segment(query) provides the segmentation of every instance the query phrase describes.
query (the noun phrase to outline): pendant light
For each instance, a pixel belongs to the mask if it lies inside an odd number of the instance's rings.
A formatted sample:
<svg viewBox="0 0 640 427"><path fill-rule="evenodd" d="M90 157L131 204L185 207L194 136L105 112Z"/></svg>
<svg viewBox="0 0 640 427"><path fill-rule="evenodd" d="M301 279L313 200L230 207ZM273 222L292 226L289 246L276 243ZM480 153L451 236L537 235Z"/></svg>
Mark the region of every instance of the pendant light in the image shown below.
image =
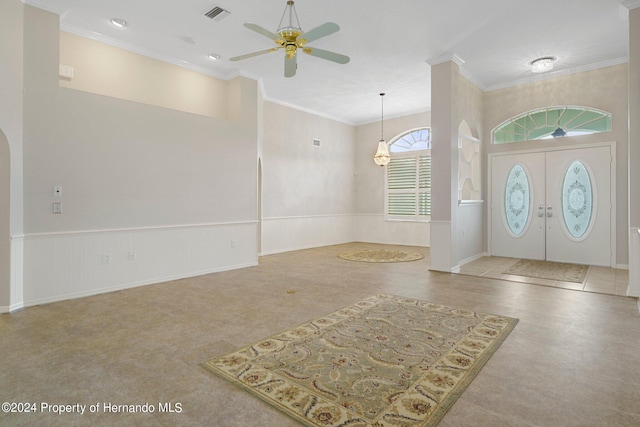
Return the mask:
<svg viewBox="0 0 640 427"><path fill-rule="evenodd" d="M381 99L381 138L378 144L377 151L374 157L374 161L377 165L382 166L387 165L390 161L390 156L387 145L384 139L384 119L383 98L386 93L380 93Z"/></svg>

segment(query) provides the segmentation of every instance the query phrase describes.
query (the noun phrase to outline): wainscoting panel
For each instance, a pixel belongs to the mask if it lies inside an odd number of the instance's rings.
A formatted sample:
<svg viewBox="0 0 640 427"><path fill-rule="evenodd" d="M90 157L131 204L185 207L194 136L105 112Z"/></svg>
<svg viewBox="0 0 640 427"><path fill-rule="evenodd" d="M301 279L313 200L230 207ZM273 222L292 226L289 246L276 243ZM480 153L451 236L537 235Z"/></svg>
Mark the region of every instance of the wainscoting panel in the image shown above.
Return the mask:
<svg viewBox="0 0 640 427"><path fill-rule="evenodd" d="M356 233L355 240L363 242L385 244L416 246L426 247L430 246L430 222L386 221L384 214L362 214L354 216L354 229Z"/></svg>
<svg viewBox="0 0 640 427"><path fill-rule="evenodd" d="M266 255L324 246L346 243L354 241L353 220L353 215L324 215L320 216L308 216L264 218L262 224L262 246L261 254Z"/></svg>
<svg viewBox="0 0 640 427"><path fill-rule="evenodd" d="M462 264L478 258L485 254L483 236L483 204L479 201L460 202L457 211L458 225L457 229L458 247L458 264Z"/></svg>
<svg viewBox="0 0 640 427"><path fill-rule="evenodd" d="M629 286L627 296L640 297L640 228L631 228L629 235L630 243L629 247L630 251L629 256ZM639 310L640 308L640 300L639 302Z"/></svg>
<svg viewBox="0 0 640 427"><path fill-rule="evenodd" d="M256 244L257 222L244 222L151 228L27 235L24 239L24 305L28 306L96 294L148 284L257 265L257 251Z"/></svg>
<svg viewBox="0 0 640 427"><path fill-rule="evenodd" d="M23 268L24 236L11 236L10 246L11 254L10 290L10 307L0 307L0 312L10 312L24 308L23 287Z"/></svg>
<svg viewBox="0 0 640 427"><path fill-rule="evenodd" d="M434 251L434 245L431 245L432 249L430 252L431 260L430 270L448 272L458 272L459 268L458 261L452 252L453 250L453 243L452 226L451 221L431 221L431 233L433 241L438 244Z"/></svg>
<svg viewBox="0 0 640 427"><path fill-rule="evenodd" d="M263 219L262 227L263 233L262 238L263 246L260 254L264 255L345 243L356 241L372 243L388 244L429 247L430 241L430 224L426 222L385 221L384 214L355 214L353 215L319 216L269 218Z"/></svg>

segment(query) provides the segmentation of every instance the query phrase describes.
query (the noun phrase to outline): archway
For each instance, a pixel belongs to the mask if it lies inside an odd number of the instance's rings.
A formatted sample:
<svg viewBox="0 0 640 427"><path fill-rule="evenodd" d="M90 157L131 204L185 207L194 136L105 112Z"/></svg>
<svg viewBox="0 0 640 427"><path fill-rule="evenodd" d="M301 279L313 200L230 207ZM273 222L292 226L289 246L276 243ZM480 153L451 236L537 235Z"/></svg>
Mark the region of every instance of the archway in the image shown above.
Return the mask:
<svg viewBox="0 0 640 427"><path fill-rule="evenodd" d="M6 307L8 312L8 308L11 304L10 275L11 269L11 252L10 229L10 168L11 164L10 157L10 150L7 138L0 128L0 312Z"/></svg>

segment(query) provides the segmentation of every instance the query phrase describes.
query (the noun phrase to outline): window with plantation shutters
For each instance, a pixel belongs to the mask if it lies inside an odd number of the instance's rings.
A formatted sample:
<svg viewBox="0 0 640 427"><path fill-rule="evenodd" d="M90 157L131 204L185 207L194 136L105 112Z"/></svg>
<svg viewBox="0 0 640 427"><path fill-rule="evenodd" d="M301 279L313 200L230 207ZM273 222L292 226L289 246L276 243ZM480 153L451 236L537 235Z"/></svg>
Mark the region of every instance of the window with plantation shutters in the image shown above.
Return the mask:
<svg viewBox="0 0 640 427"><path fill-rule="evenodd" d="M414 221L426 220L431 213L431 153L428 127L405 132L399 136L390 144L391 160L387 167L385 210L387 219L407 220Z"/></svg>

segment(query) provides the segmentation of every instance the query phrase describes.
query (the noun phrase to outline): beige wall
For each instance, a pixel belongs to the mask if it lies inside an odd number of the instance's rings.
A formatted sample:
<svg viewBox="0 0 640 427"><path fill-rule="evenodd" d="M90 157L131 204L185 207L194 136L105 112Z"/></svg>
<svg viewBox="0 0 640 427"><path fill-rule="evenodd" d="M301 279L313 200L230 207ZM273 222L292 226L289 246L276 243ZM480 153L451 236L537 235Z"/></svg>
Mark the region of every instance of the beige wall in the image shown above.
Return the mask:
<svg viewBox="0 0 640 427"><path fill-rule="evenodd" d="M206 75L98 42L65 32L60 32L60 64L73 67L74 74L72 79L61 77L59 83L61 87L79 90L181 111L217 118L231 118L227 109L226 82Z"/></svg>
<svg viewBox="0 0 640 427"><path fill-rule="evenodd" d="M0 307L8 307L11 303L10 286L11 274L11 249L10 216L10 154L8 141L0 128ZM6 310L0 310L1 313Z"/></svg>
<svg viewBox="0 0 640 427"><path fill-rule="evenodd" d="M355 159L355 170L357 171L356 212L360 214L384 214L384 201L386 168L376 165L373 160L380 138L381 126L380 121L361 125L356 128L356 139L357 151ZM424 112L407 116L388 119L384 121L384 135L386 142L390 141L398 135L412 129L430 126L430 112Z"/></svg>
<svg viewBox="0 0 640 427"><path fill-rule="evenodd" d="M257 220L257 83L241 77L231 84L236 94L233 104L242 111L242 117L233 122L65 88L58 86L58 55L59 20L58 16L27 5L25 31L25 233L37 233ZM52 188L55 184L63 186L63 215L52 215ZM202 86L205 97L211 89L211 98L220 95L209 86ZM180 81L179 70L174 70L176 79ZM182 70L189 77L192 71Z"/></svg>
<svg viewBox="0 0 640 427"><path fill-rule="evenodd" d="M640 296L640 169L638 165L640 161L640 7L636 3L635 9L629 10L629 115L628 119L629 127L629 154L628 158L629 174L629 263L629 287L628 296Z"/></svg>
<svg viewBox="0 0 640 427"><path fill-rule="evenodd" d="M18 237L22 234L23 226L22 182L23 106L23 21L24 5L18 0L3 0L0 4L0 71L0 231L0 310L13 304L9 283L12 282L10 236Z"/></svg>
<svg viewBox="0 0 640 427"><path fill-rule="evenodd" d="M265 102L263 122L263 155L262 159L263 181L263 217L267 218L318 215L350 214L354 212L355 188L355 129L349 125L270 102ZM320 139L320 147L314 147L313 142L314 137Z"/></svg>
<svg viewBox="0 0 640 427"><path fill-rule="evenodd" d="M483 146L487 154L497 152L527 149L535 147L551 147L558 144L558 140L551 140L532 143L527 142L497 145L491 145L491 130L506 120L525 112L535 109L559 105L570 105L591 107L612 113L612 132L574 137L561 138L562 146L567 146L599 142L616 142L617 163L616 178L617 183L616 198L616 241L617 265L628 265L627 195L628 117L628 66L624 64L557 78L489 92L484 95L484 119ZM485 176L485 189L487 181L488 172ZM486 154L483 167L486 170Z"/></svg>

